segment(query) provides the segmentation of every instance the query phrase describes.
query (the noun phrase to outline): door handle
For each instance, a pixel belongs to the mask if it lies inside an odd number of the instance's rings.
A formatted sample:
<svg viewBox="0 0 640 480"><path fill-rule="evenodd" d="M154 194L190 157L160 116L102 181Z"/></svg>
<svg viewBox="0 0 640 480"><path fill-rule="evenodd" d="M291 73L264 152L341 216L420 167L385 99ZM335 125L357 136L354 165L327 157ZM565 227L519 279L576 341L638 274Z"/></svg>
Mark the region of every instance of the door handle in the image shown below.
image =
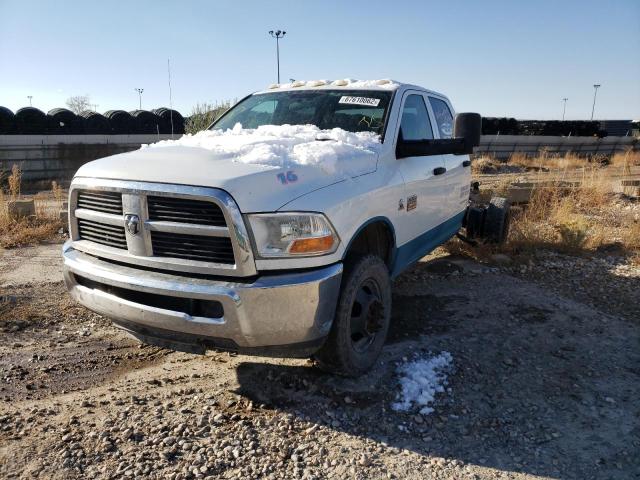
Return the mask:
<svg viewBox="0 0 640 480"><path fill-rule="evenodd" d="M441 175L445 173L446 172L446 168L444 167L438 167L434 169L433 172L434 175Z"/></svg>
<svg viewBox="0 0 640 480"><path fill-rule="evenodd" d="M462 166L465 167L469 167L471 164L471 160L466 160L462 162Z"/></svg>

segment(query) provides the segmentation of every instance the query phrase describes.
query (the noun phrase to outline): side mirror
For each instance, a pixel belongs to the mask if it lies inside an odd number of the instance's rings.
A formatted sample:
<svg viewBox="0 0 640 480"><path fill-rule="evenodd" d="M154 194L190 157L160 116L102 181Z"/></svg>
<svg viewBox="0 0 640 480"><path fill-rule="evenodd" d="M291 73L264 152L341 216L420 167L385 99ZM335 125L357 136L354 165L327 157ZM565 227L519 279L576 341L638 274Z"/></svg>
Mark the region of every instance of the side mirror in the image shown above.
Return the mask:
<svg viewBox="0 0 640 480"><path fill-rule="evenodd" d="M462 113L456 115L454 121L453 138L449 139L415 140L404 140L400 134L396 148L396 158L400 159L407 157L449 154L461 155L473 153L473 148L480 144L481 128L481 116L477 113Z"/></svg>
<svg viewBox="0 0 640 480"><path fill-rule="evenodd" d="M464 152L455 152L458 154L469 154L473 153L473 148L480 145L482 119L481 115L477 113L461 113L456 115L454 122L453 136L455 140L460 139L464 140Z"/></svg>

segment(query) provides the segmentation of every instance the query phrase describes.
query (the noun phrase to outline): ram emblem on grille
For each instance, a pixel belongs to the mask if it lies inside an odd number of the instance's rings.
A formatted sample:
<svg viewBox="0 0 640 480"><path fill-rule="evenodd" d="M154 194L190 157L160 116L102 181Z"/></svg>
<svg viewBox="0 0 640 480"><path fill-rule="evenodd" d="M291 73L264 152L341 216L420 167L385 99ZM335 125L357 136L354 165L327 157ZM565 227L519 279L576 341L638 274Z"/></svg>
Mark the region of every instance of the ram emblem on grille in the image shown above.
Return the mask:
<svg viewBox="0 0 640 480"><path fill-rule="evenodd" d="M132 235L136 235L139 231L139 215L127 214L125 216L125 225L128 232Z"/></svg>

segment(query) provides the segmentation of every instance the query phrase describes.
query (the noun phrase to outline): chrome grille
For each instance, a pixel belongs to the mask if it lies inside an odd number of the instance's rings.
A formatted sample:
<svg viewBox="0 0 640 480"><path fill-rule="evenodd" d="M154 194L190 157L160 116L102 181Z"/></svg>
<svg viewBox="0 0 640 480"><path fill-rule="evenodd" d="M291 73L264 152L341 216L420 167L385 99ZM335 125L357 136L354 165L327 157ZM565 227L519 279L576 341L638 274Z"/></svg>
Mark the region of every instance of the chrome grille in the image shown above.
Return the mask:
<svg viewBox="0 0 640 480"><path fill-rule="evenodd" d="M77 203L77 208L80 208L97 211L105 213L118 214L123 214L122 201L122 194L119 192L88 190L81 190L78 192Z"/></svg>
<svg viewBox="0 0 640 480"><path fill-rule="evenodd" d="M77 250L106 259L141 267L209 275L249 277L257 273L245 223L237 204L228 193L215 188L105 179L79 178L73 181L70 190L70 235Z"/></svg>
<svg viewBox="0 0 640 480"><path fill-rule="evenodd" d="M230 238L226 237L220 237L191 235L165 232L151 231L151 239L154 256L178 258L225 264L234 264L234 256L232 244Z"/></svg>
<svg viewBox="0 0 640 480"><path fill-rule="evenodd" d="M182 223L226 227L226 222L223 213L219 206L214 203L205 201L180 198L151 196L147 197L149 218L150 220L175 222Z"/></svg>
<svg viewBox="0 0 640 480"><path fill-rule="evenodd" d="M78 219L78 231L80 239L87 240L104 245L122 249L127 249L127 245L124 227L120 227L106 224L100 222L83 219Z"/></svg>

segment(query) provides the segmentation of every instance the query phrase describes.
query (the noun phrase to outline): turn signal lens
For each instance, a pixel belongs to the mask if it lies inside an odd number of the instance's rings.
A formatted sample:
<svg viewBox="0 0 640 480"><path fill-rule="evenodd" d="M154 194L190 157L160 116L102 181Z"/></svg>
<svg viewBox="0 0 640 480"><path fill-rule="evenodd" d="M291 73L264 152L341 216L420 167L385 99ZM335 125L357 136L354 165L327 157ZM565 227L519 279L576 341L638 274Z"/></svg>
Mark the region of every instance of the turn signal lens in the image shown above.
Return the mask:
<svg viewBox="0 0 640 480"><path fill-rule="evenodd" d="M334 241L333 236L324 236L324 237L294 240L289 249L289 254L314 254L327 252L331 250Z"/></svg>

